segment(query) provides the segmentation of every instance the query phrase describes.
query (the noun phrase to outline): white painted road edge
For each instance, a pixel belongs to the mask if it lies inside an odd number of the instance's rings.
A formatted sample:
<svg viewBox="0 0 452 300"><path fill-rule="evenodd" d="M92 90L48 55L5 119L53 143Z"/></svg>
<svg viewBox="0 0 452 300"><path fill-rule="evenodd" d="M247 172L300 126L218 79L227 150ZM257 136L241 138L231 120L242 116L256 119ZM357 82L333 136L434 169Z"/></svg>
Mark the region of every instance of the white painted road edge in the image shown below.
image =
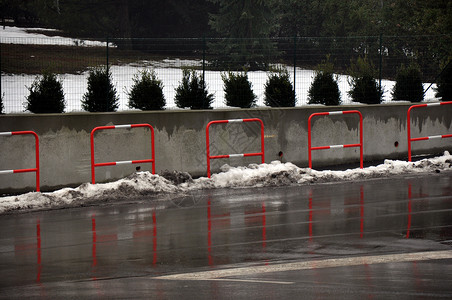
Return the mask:
<svg viewBox="0 0 452 300"><path fill-rule="evenodd" d="M238 279L227 279L223 277L244 276L248 276L267 273L304 270L352 266L391 263L395 263L417 261L423 261L445 259L452 259L452 250L434 251L384 255L355 257L332 259L316 260L278 264L273 264L261 266L257 266L236 268L198 272L177 274L155 277L151 279L172 280L227 280L248 281L246 277L242 280Z"/></svg>

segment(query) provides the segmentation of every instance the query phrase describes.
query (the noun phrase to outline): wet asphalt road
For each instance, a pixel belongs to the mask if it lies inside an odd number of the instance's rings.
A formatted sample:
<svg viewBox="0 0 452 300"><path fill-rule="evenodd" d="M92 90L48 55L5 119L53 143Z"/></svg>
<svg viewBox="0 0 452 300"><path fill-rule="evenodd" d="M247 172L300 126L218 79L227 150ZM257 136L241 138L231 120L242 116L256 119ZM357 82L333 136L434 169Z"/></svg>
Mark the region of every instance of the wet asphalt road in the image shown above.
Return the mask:
<svg viewBox="0 0 452 300"><path fill-rule="evenodd" d="M57 298L66 299L77 298L216 299L410 299L452 298L452 171L425 176L397 177L351 183L338 183L285 187L199 191L183 196L166 195L157 199L144 199L138 202L6 215L0 216L0 298Z"/></svg>

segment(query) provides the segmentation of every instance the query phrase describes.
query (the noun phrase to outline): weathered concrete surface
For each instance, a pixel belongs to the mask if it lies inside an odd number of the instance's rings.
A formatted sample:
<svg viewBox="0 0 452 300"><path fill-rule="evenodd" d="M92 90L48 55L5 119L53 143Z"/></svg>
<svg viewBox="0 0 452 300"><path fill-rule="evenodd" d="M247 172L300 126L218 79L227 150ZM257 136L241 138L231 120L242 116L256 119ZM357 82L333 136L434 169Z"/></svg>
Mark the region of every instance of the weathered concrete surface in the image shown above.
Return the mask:
<svg viewBox="0 0 452 300"><path fill-rule="evenodd" d="M339 110L358 110L363 114L364 132L364 159L368 161L388 158L407 159L407 134L406 127L407 111L411 104L390 104L392 105L324 107L241 109L193 111L131 112L105 113L79 113L35 115L0 115L0 132L28 130L36 131L40 138L41 190L48 190L63 186L74 186L91 181L90 160L90 133L96 126L147 123L155 128L156 172L171 170L187 171L196 176L206 176L206 125L213 120L245 118L261 118L265 125L265 161L270 162L277 159L280 151L284 152L283 161L289 161L303 167L308 166L308 118L312 113ZM99 131L95 133L95 152L96 162L105 162L144 159L150 158L150 133L146 128ZM213 125L210 132L211 154L231 154L260 151L260 128L258 123L236 123L225 125ZM359 143L359 117L351 114L345 115L312 118L312 146L320 146L353 143ZM445 105L412 110L412 137L451 133L452 105ZM34 167L34 145L32 136L1 137L0 138L0 170L6 170ZM313 151L313 167L359 162L359 148ZM0 192L24 191L35 189L35 173L0 175ZM433 154L452 149L452 139L436 139L413 143L413 154ZM108 181L123 177L135 171L135 165L96 167L96 182ZM259 157L212 160L212 171L216 172L225 163L232 165L244 165L261 162ZM151 164L141 164L142 170L151 170Z"/></svg>

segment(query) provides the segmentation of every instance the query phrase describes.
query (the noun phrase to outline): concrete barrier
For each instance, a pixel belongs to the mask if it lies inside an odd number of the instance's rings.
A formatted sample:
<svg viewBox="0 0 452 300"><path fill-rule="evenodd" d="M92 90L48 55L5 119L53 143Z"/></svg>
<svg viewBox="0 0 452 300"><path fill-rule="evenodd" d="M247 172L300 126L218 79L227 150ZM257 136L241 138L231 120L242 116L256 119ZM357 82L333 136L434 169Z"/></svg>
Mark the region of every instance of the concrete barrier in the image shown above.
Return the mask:
<svg viewBox="0 0 452 300"><path fill-rule="evenodd" d="M312 113L338 110L358 110L363 114L364 140L364 161L382 160L387 158L407 160L407 111L412 104L360 105L333 107L320 106L293 108L227 109L195 111L184 110L152 112L82 113L50 114L36 115L32 114L0 115L0 132L9 131L32 130L40 136L41 190L51 190L65 186L75 186L91 181L90 148L90 133L93 128L100 126L145 123L152 125L155 130L156 173L166 170L176 170L189 172L194 176L206 176L207 170L205 136L205 128L209 121L246 118L260 118L265 124L265 161L269 162L279 159L278 153L283 151L283 162L289 161L301 167L308 167L308 118ZM145 128L123 129L96 133L96 162L137 160L149 158L151 144ZM255 152L260 149L259 124L248 123L239 125L234 123L215 126L210 132L211 154ZM359 123L354 115L317 117L312 123L312 146L322 145L356 143L359 138ZM435 107L411 113L411 136L421 136L451 133L452 105ZM0 138L0 170L26 167L34 164L34 148L29 136ZM359 166L359 148L346 148L315 151L313 155L313 168L333 165L355 163ZM33 190L35 185L34 174L9 174L0 176L0 193ZM112 181L134 173L136 165L120 165L96 168L96 182ZM445 150L452 150L452 138L413 143L413 155L441 153ZM211 161L212 173L218 172L221 164L246 165L250 163L260 163L260 157L236 157ZM140 170L151 170L151 164L142 164Z"/></svg>

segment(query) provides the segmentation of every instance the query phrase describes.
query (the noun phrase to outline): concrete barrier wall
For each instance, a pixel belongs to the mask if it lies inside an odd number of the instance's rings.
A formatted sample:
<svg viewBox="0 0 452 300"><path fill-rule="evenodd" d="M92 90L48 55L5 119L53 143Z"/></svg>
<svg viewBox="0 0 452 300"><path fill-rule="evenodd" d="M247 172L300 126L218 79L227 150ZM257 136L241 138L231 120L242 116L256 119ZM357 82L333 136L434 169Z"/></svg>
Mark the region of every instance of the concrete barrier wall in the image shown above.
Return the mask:
<svg viewBox="0 0 452 300"><path fill-rule="evenodd" d="M176 170L189 172L194 176L206 176L206 125L213 120L248 118L261 118L265 125L265 162L279 159L278 152L283 151L283 162L290 161L301 167L308 167L308 118L312 113L339 110L358 110L363 114L364 138L364 161L386 159L407 159L407 142L406 121L409 104L390 104L392 105L324 107L241 109L194 111L130 112L106 113L79 113L32 115L0 115L0 132L30 130L35 131L40 137L41 191L50 190L66 186L74 186L91 181L90 152L90 133L96 126L148 123L155 129L156 172ZM95 135L95 162L105 162L144 159L151 158L150 130L141 128L98 131ZM212 126L210 131L211 155L260 152L260 128L258 123L232 123ZM354 143L359 143L359 117L353 114L312 118L312 146L319 146ZM451 133L452 105L413 109L411 123L413 137ZM0 170L27 168L35 167L34 142L32 136L0 137ZM313 151L313 168L340 164L359 163L359 147L345 149L323 150ZM35 189L35 173L19 174L0 174L0 192L14 192ZM413 143L413 154L435 154L452 149L452 139L436 139ZM135 172L135 164L96 168L96 182L104 182L121 178ZM244 165L261 162L259 157L212 160L212 172L218 172L221 164ZM140 164L142 170L151 170L151 164Z"/></svg>

